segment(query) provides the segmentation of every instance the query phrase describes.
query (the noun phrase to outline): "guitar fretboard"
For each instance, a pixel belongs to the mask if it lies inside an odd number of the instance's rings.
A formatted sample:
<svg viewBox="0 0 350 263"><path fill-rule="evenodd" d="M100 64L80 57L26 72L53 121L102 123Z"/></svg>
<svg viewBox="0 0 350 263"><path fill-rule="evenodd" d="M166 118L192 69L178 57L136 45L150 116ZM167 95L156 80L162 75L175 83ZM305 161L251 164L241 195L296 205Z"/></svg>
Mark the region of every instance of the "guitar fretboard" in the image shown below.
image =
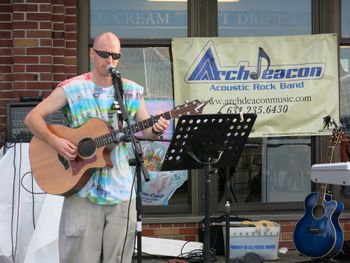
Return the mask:
<svg viewBox="0 0 350 263"><path fill-rule="evenodd" d="M101 136L96 138L95 137L96 147L99 148L115 142L117 141L117 134L122 133L126 135L130 135L144 130L153 126L158 120L161 116L166 119L168 119L168 120L172 118L171 111L169 111L162 114L154 116L151 116L150 118L134 124L130 125L130 127L126 127Z"/></svg>
<svg viewBox="0 0 350 263"><path fill-rule="evenodd" d="M329 149L327 159L329 163L332 163L334 154L334 151L336 146L340 141L342 135L344 131L343 132L343 128L337 129L336 127L333 131L329 145ZM317 203L321 207L325 199L327 188L327 184L320 184L319 187L319 193Z"/></svg>

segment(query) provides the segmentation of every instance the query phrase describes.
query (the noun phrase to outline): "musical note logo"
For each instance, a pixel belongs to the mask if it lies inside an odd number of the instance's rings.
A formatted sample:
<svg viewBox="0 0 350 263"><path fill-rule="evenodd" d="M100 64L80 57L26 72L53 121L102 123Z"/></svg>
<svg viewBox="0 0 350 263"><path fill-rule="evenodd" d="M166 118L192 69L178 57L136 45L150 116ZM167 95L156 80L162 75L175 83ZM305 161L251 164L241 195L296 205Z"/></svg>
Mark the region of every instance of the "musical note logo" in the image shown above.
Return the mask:
<svg viewBox="0 0 350 263"><path fill-rule="evenodd" d="M257 67L257 71L255 72L251 72L249 76L253 79L256 80L260 77L261 73L261 67L262 67L261 63L263 58L266 59L267 63L266 71L267 70L268 70L270 66L270 59L269 57L262 47L259 47L258 54Z"/></svg>

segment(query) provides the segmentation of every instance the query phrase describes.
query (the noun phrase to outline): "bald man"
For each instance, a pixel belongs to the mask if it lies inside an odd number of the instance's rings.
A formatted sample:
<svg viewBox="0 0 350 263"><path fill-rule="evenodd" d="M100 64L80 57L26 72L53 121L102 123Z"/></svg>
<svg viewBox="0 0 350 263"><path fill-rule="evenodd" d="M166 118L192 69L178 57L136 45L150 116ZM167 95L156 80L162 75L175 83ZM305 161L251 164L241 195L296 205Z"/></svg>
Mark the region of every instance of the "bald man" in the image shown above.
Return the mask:
<svg viewBox="0 0 350 263"><path fill-rule="evenodd" d="M120 143L114 147L110 154L113 168L95 168L90 179L79 191L70 196L65 198L61 216L59 234L59 254L61 263L76 263L81 262L88 263L131 262L133 253L136 222L136 209L135 194L133 186L133 176L129 162L128 152L125 143ZM74 160L77 156L77 147L74 143L51 132L46 125L45 117L60 110L64 112L70 127L75 128L81 127L91 118L100 118L117 130L124 123L119 118L114 106L115 102L115 92L111 77L107 69L111 66L116 67L121 56L121 46L118 37L110 32L104 32L96 35L93 46L90 50L90 57L93 64L92 71L67 80L59 84L50 95L35 107L25 118L25 123L34 135L49 144L63 157L67 160ZM124 93L129 119L134 118L138 122L150 118L143 96L144 88L131 80L122 79ZM161 117L152 127L143 131L144 137L157 138L169 125L169 121Z"/></svg>

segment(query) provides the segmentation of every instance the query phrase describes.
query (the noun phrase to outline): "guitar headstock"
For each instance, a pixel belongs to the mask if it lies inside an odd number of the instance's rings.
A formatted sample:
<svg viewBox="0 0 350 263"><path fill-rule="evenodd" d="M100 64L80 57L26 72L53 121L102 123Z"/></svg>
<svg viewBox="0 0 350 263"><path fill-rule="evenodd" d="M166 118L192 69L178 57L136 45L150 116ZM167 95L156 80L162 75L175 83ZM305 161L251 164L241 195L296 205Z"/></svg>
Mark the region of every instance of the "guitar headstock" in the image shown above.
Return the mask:
<svg viewBox="0 0 350 263"><path fill-rule="evenodd" d="M341 125L335 125L335 128L333 130L330 141L330 146L334 146L338 144L341 140L344 134L344 127Z"/></svg>
<svg viewBox="0 0 350 263"><path fill-rule="evenodd" d="M178 118L182 116L183 115L197 115L202 113L204 107L207 103L207 101L203 102L202 102L197 99L190 102L186 102L185 104L175 107L172 111L171 109L171 114L173 117L174 118Z"/></svg>

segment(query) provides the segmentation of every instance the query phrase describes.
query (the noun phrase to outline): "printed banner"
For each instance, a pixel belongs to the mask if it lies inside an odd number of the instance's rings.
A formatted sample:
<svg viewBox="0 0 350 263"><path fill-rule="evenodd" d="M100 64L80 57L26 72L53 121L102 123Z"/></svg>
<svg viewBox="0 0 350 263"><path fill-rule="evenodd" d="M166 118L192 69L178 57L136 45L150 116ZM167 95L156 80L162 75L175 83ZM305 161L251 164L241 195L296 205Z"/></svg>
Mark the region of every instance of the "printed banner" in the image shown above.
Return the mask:
<svg viewBox="0 0 350 263"><path fill-rule="evenodd" d="M335 34L313 35L270 37L214 38L175 38L172 42L175 99L176 103L194 99L209 100L207 105L204 109L204 113L257 113L257 120L249 137L329 135L331 129L326 124L324 120L329 118L339 123L339 88L337 38Z"/></svg>

